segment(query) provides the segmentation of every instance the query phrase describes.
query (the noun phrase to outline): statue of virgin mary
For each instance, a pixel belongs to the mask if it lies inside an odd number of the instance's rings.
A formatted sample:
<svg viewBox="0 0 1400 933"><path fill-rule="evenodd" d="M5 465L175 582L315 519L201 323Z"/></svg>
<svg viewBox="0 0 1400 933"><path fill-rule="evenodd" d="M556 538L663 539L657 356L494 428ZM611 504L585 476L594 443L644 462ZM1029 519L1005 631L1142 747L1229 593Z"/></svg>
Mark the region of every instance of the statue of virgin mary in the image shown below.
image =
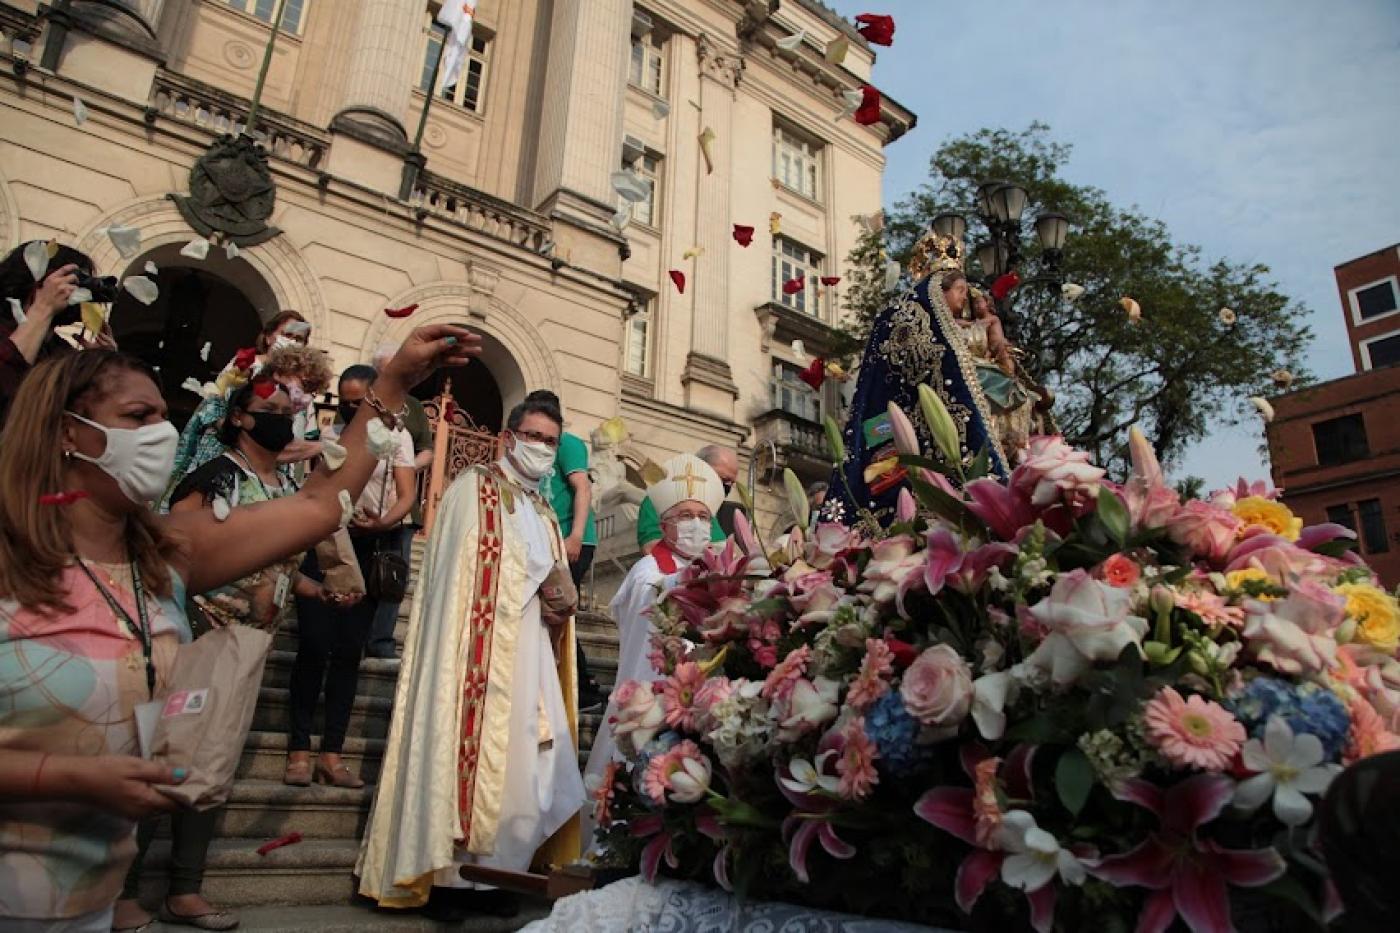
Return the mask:
<svg viewBox="0 0 1400 933"><path fill-rule="evenodd" d="M899 489L908 483L906 471L897 463L887 405L892 401L911 416L924 456L941 459L927 426L918 414L918 386L926 383L939 395L958 428L964 465L986 448L992 475L1006 479L1011 467L995 428L992 411L978 377L976 365L956 322L968 303L969 287L963 268L963 246L951 237L928 233L918 243L908 267L915 285L901 293L877 316L861 360L856 387L843 437L847 455L834 472L822 513L824 520L864 526L872 535L892 522Z"/></svg>

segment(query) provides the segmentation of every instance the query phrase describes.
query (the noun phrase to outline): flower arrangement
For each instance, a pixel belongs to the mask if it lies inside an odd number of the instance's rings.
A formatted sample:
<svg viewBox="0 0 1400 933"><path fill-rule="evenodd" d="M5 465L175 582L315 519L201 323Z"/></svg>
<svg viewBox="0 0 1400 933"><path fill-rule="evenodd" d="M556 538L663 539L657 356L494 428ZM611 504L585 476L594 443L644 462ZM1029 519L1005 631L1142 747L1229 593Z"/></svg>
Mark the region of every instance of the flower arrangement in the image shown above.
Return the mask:
<svg viewBox="0 0 1400 933"><path fill-rule="evenodd" d="M1135 428L1131 436L1132 476L1119 486L1059 437L1035 437L1006 483L985 476L982 463L959 464L946 410L928 392L924 414L945 456L939 461L918 456L907 415L889 411L913 487L902 494L896 523L873 540L843 526L822 524L766 548L740 514L734 539L687 567L653 610L655 682L619 685L614 726L623 755L594 790L603 863L702 880L743 895L964 928L1166 930L1177 917L1193 931L1223 930L1272 902L1322 918L1334 902L1310 829L1315 804L1343 765L1400 745L1400 606L1348 548L1349 530L1330 525L1304 528L1271 489L1256 483L1185 503L1166 485L1148 442Z"/></svg>

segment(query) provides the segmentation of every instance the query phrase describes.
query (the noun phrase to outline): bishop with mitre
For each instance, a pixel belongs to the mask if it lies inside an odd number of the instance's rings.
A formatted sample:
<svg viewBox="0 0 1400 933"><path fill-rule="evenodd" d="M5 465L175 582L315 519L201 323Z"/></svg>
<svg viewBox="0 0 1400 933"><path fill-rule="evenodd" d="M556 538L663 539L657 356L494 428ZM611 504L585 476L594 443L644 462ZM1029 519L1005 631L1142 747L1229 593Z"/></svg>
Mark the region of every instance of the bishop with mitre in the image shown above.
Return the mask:
<svg viewBox="0 0 1400 933"><path fill-rule="evenodd" d="M586 797L577 761L575 656L572 613L574 594L560 532L551 507L538 495L539 480L553 464L562 425L557 407L528 401L511 411L504 434L504 455L492 465L465 470L444 493L425 551L420 580L415 593L382 773L357 865L360 892L385 907L410 908L425 904L433 887L473 887L459 876L463 864L515 871L573 862L582 850L577 814Z"/></svg>

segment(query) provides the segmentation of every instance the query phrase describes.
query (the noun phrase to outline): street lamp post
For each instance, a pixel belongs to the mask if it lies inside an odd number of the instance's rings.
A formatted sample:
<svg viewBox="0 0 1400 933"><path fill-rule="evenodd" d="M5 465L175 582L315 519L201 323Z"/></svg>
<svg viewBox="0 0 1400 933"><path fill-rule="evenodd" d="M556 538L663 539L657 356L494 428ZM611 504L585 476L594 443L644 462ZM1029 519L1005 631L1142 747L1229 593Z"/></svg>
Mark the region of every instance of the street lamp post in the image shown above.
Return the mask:
<svg viewBox="0 0 1400 933"><path fill-rule="evenodd" d="M1013 271L1019 274L1023 266L1025 237L1023 229L1023 218L1029 199L1027 191L1019 185L1001 180L991 180L978 185L975 196L975 213L990 237L976 245L973 249L984 274L983 284L989 287L1005 275ZM1043 284L1057 288L1061 283L1059 269L1070 225L1070 219L1060 212L1048 211L1038 214L1032 225L1041 249L1037 272L1020 281L1019 285ZM951 236L961 241L968 227L964 215L950 212L936 216L931 225L935 233ZM1009 293L997 304L1004 331L1013 339L1017 327Z"/></svg>

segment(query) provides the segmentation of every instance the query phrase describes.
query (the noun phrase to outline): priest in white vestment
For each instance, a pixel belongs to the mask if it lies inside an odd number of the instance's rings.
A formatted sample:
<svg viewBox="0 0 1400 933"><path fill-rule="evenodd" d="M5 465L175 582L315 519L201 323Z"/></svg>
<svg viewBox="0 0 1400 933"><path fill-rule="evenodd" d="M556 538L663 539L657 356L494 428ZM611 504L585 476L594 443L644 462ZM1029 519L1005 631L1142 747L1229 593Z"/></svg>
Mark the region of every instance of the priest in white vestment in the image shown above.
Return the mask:
<svg viewBox="0 0 1400 933"><path fill-rule="evenodd" d="M616 685L629 680L648 682L659 679L649 660L652 636L655 632L649 613L662 594L673 585L679 570L698 557L711 540L711 518L725 498L724 484L711 466L694 455L680 455L662 465L665 477L647 488L647 495L661 520L662 540L629 571L609 607L619 631L619 658ZM590 752L585 771L586 778L600 777L616 750L610 723L616 714L615 704L610 701Z"/></svg>
<svg viewBox="0 0 1400 933"><path fill-rule="evenodd" d="M537 494L540 477L552 466L561 429L557 408L526 402L511 412L504 438L505 455L494 464L464 471L443 495L427 545L415 595L383 767L356 869L360 892L385 907L408 908L424 905L432 887L467 887L458 870L466 864L516 871L566 864L579 858L581 842L578 813L586 797L577 762L575 655L571 597L560 598L557 580L572 594L563 542L552 508Z"/></svg>

